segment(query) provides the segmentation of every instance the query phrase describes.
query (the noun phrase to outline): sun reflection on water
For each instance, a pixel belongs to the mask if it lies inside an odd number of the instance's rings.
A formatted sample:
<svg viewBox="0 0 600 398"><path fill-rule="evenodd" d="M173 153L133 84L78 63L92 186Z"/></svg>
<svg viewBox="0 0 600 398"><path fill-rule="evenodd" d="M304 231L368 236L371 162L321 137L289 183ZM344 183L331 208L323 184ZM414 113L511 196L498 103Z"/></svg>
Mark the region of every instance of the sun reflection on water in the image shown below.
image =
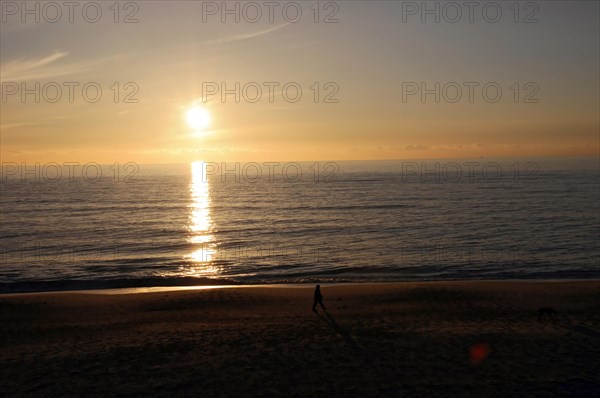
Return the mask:
<svg viewBox="0 0 600 398"><path fill-rule="evenodd" d="M212 232L213 225L210 213L210 204L211 200L208 180L206 174L206 170L203 166L203 162L200 161L191 163L190 204L190 219L188 228L190 232L189 238L189 242L198 247L190 254L185 257L193 263L191 270L188 268L186 273L192 276L207 276L220 273L218 267L211 264L213 257L216 253L214 239Z"/></svg>

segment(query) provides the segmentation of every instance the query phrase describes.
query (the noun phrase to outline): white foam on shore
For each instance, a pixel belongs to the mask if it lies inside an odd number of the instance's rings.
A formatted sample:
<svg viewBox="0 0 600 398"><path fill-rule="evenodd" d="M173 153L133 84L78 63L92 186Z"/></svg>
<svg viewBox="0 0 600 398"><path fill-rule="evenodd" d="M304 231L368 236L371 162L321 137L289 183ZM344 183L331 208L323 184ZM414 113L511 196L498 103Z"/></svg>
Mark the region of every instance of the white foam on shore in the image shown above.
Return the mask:
<svg viewBox="0 0 600 398"><path fill-rule="evenodd" d="M246 288L314 288L315 283L298 283L280 284L250 284L228 285L207 285L185 286L164 286L142 287L73 290L9 293L0 294L1 297L65 294L113 295L141 294L148 293L180 291L209 290L217 289ZM353 286L403 284L437 284L460 283L504 283L508 282L515 283L571 283L600 281L600 279L508 279L486 280L466 279L464 280L434 280L412 281L367 282L349 282L335 283L321 282L320 285L325 286Z"/></svg>

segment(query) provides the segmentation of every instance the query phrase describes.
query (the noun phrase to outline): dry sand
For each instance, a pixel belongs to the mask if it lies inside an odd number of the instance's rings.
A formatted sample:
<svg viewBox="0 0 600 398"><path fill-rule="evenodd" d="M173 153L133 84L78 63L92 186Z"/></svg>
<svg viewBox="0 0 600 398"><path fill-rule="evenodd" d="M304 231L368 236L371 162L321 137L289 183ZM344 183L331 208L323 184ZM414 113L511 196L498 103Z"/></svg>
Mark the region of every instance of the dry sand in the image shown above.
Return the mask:
<svg viewBox="0 0 600 398"><path fill-rule="evenodd" d="M464 282L322 285L328 314L311 312L313 287L242 287L113 295L99 294L59 293L0 296L1 346L0 396L109 396L300 397L457 396L568 396L585 397L600 396L600 281L580 282ZM557 317L537 318L538 307L556 307Z"/></svg>

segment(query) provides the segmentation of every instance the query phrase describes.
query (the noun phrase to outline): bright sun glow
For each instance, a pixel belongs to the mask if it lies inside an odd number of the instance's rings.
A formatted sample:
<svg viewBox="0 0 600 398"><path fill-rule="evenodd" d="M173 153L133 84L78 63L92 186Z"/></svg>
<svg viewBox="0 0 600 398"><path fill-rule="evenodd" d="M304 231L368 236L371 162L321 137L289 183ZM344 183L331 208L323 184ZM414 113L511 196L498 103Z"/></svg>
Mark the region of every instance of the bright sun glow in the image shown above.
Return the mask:
<svg viewBox="0 0 600 398"><path fill-rule="evenodd" d="M199 131L203 130L209 126L211 121L210 115L208 111L203 108L198 106L194 106L186 112L186 120L188 125L191 129L195 131Z"/></svg>

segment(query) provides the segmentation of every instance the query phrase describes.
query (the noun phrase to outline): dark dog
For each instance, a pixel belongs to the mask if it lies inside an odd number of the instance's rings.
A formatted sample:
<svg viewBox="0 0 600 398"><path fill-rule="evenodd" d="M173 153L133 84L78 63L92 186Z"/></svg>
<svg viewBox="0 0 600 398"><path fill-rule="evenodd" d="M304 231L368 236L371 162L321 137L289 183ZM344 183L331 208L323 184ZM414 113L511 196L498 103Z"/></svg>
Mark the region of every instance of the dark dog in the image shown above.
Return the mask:
<svg viewBox="0 0 600 398"><path fill-rule="evenodd" d="M543 307L538 309L538 319L540 319L545 316L549 317L549 318L553 319L557 316L557 312L556 309L548 307Z"/></svg>

